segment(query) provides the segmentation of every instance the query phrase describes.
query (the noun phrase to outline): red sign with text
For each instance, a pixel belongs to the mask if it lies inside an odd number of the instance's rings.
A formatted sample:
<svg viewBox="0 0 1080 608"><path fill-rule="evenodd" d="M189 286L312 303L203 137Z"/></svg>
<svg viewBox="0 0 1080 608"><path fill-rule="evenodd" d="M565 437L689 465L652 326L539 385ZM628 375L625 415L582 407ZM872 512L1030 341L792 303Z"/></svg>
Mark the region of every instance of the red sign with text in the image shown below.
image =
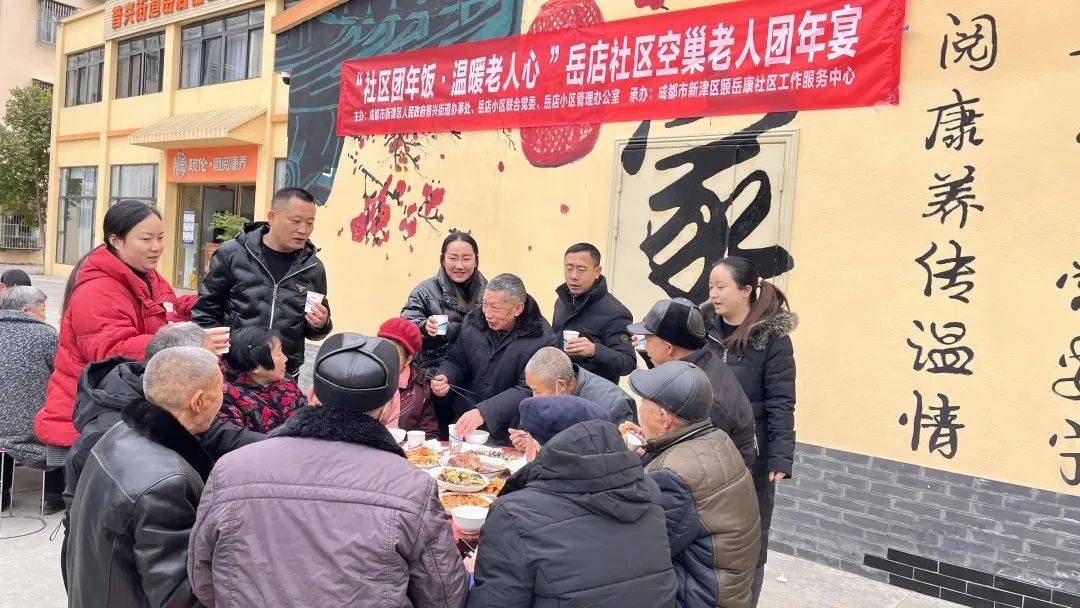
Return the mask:
<svg viewBox="0 0 1080 608"><path fill-rule="evenodd" d="M898 103L901 47L906 0L751 0L649 15L604 23L593 0L581 0L595 24L543 32L533 22L533 33L349 61L343 63L337 131L339 135L471 130L849 107Z"/></svg>

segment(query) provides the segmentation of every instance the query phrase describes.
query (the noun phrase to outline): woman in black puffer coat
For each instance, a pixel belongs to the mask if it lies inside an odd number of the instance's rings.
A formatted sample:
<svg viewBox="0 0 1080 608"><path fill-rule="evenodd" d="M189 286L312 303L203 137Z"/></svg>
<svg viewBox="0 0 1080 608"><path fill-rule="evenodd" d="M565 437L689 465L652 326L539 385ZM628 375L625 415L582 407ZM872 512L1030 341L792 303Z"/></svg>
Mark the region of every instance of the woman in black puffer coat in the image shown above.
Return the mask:
<svg viewBox="0 0 1080 608"><path fill-rule="evenodd" d="M796 370L792 342L789 335L797 326L797 316L790 312L786 296L771 283L763 280L751 261L730 256L717 263L710 273L710 300L702 305L710 337L721 345L725 361L738 378L754 412L759 455L751 468L756 487L761 518L761 554L754 581L752 606L756 606L761 590L767 557L768 535L774 505L775 483L791 477L795 443L794 411Z"/></svg>

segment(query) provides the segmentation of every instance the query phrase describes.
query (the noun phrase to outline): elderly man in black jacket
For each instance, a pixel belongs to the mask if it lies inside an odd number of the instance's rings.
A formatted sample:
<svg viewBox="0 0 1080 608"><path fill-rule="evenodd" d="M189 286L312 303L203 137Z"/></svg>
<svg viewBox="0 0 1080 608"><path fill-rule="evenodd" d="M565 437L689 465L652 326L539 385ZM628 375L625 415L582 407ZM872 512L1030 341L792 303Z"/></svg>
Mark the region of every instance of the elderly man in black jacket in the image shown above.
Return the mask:
<svg viewBox="0 0 1080 608"><path fill-rule="evenodd" d="M637 362L632 342L625 327L633 321L630 311L609 292L606 279L602 273L600 251L590 243L580 243L569 247L564 256L564 271L565 283L556 289L557 296L552 323L558 342L576 365L617 384L621 376L627 375L636 368ZM578 337L569 341L565 340L563 332L568 330L578 332Z"/></svg>
<svg viewBox="0 0 1080 608"><path fill-rule="evenodd" d="M432 392L440 398L454 392L454 410L460 417L455 428L457 435L462 438L485 424L495 443L509 444L508 429L517 425L520 401L532 395L524 379L525 366L534 353L541 348L554 345L555 339L550 326L541 313L535 300L527 292L520 278L512 274L501 274L490 280L484 292L482 307L467 316L457 340L431 382Z"/></svg>
<svg viewBox="0 0 1080 608"><path fill-rule="evenodd" d="M308 239L313 230L316 206L310 193L297 187L279 190L273 197L267 222L252 222L245 225L243 231L221 245L214 254L199 290L199 299L192 311L192 321L205 328L222 327L238 328L250 325L260 325L276 331L287 359L286 373L294 379L304 361L305 339L320 340L332 331L328 300L307 302L309 292L325 295L327 291L325 268L316 254L318 250Z"/></svg>
<svg viewBox="0 0 1080 608"><path fill-rule="evenodd" d="M553 608L557 606L587 606L601 608L672 608L678 585L673 565L659 487L643 471L640 457L627 450L614 424L593 419L570 427L546 442L537 459L519 473L489 511L476 561L475 584L469 595L467 608Z"/></svg>
<svg viewBox="0 0 1080 608"><path fill-rule="evenodd" d="M749 401L732 369L723 360L723 355L716 342L708 339L703 314L691 301L681 298L658 301L641 322L628 326L628 332L646 337L646 359L651 366L679 360L694 364L705 372L712 386L713 394L713 407L708 411L714 427L726 432L737 447L747 466L753 465L757 456L757 444L753 411Z"/></svg>
<svg viewBox="0 0 1080 608"><path fill-rule="evenodd" d="M84 469L71 510L68 562L70 608L130 608L198 605L189 583L187 571L188 544L201 494L213 463L195 436L208 430L222 404L222 375L215 356L202 347L177 347L164 350L148 362L144 375L145 399L123 409L122 420L105 434L92 451Z"/></svg>

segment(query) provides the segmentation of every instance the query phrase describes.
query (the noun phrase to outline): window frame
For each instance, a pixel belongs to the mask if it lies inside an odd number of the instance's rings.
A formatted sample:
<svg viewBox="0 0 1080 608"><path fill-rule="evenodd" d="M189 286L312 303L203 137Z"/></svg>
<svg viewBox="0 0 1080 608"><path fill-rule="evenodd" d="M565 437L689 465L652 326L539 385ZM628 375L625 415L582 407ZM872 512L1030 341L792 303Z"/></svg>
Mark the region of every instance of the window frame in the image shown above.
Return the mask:
<svg viewBox="0 0 1080 608"><path fill-rule="evenodd" d="M258 6L183 26L181 30L179 89L187 89L258 78L262 76L262 51L264 36L265 6ZM243 44L243 58L234 64L228 64L231 37L234 45ZM254 32L259 32L259 46L253 49Z"/></svg>
<svg viewBox="0 0 1080 608"><path fill-rule="evenodd" d="M72 107L102 102L103 67L104 61L104 45L68 54L66 58L65 93L64 107Z"/></svg>
<svg viewBox="0 0 1080 608"><path fill-rule="evenodd" d="M49 45L55 46L59 22L77 12L78 8L53 0L38 0L38 8L36 42Z"/></svg>
<svg viewBox="0 0 1080 608"><path fill-rule="evenodd" d="M128 164L115 164L110 166L110 191L107 206L111 207L121 200L135 200L157 209L158 163L130 163ZM150 169L151 196L136 196L119 194L125 170L146 169Z"/></svg>
<svg viewBox="0 0 1080 608"><path fill-rule="evenodd" d="M72 265L94 247L97 188L98 166L93 166L60 167L58 206L55 261L59 264ZM77 251L70 259L67 255L66 239L69 229L81 230L85 227L79 224L73 228L68 225L67 205L74 203L79 211L79 219L83 217L83 205L89 205L89 235L86 251ZM73 171L81 171L80 181L85 184L87 172L91 173L91 189L90 193L82 192L78 195L68 194L69 182Z"/></svg>
<svg viewBox="0 0 1080 608"><path fill-rule="evenodd" d="M122 40L117 43L116 64L116 79L114 93L114 99L122 99L157 93L163 91L164 63L164 30ZM152 82L147 67L153 54L157 54L156 90L148 90L147 83ZM139 74L133 83L135 61L139 63ZM126 59L126 70L122 67Z"/></svg>

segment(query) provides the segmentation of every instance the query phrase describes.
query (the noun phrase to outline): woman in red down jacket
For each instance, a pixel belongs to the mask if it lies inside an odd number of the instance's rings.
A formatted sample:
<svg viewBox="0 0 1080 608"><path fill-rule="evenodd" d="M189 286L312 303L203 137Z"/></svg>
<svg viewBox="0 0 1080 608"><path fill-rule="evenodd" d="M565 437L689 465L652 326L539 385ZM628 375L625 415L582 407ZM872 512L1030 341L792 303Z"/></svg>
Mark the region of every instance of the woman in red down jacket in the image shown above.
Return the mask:
<svg viewBox="0 0 1080 608"><path fill-rule="evenodd" d="M172 288L156 268L164 248L165 232L160 213L139 201L120 201L107 211L103 224L104 244L93 249L77 263L68 280L64 297L58 349L47 388L45 405L35 418L34 431L42 443L70 447L79 435L71 422L78 378L87 364L118 355L141 361L146 346L156 331L171 320L188 320L196 296L177 297Z"/></svg>

